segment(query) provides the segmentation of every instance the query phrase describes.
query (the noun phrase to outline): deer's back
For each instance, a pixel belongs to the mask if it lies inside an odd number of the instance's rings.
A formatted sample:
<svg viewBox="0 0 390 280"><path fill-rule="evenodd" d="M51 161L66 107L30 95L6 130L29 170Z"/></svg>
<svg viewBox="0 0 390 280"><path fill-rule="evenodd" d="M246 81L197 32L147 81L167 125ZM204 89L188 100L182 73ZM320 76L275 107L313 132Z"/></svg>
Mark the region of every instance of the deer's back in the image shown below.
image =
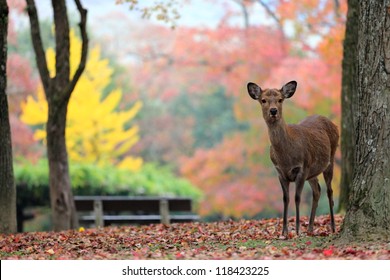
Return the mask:
<svg viewBox="0 0 390 280"><path fill-rule="evenodd" d="M338 144L339 136L338 127L327 118L323 116L318 115L314 115L306 118L301 122L298 125L308 129L309 134L324 134L328 137L331 149L331 157L333 157L335 153Z"/></svg>
<svg viewBox="0 0 390 280"><path fill-rule="evenodd" d="M271 159L280 174L289 181L294 181L297 172L303 172L307 179L317 176L325 170L333 160L339 137L337 127L328 119L322 116L315 115L306 118L301 123L287 126L288 135L290 140L283 145L271 147Z"/></svg>

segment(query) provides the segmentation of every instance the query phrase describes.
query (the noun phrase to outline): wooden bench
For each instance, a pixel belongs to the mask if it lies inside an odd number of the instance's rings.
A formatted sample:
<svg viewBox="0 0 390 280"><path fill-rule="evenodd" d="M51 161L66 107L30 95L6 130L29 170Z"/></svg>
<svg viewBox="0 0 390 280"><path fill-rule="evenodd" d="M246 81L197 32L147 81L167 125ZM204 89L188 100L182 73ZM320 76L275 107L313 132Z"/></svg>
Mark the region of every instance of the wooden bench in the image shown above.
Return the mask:
<svg viewBox="0 0 390 280"><path fill-rule="evenodd" d="M76 211L78 212L80 224L90 224L94 223L96 227L100 227L115 224L141 224L162 223L166 225L177 222L189 222L199 220L199 216L192 213L192 199L183 197L147 197L135 196L131 197L127 196L74 196Z"/></svg>

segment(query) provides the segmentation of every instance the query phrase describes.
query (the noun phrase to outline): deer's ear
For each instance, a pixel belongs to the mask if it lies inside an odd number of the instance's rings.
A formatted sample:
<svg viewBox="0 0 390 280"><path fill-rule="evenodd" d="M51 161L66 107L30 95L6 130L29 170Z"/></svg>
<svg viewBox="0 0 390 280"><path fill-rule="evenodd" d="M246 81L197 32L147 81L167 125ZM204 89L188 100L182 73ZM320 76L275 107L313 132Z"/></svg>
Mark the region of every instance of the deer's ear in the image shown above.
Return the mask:
<svg viewBox="0 0 390 280"><path fill-rule="evenodd" d="M261 89L257 84L251 82L247 84L247 89L249 94L253 99L258 100L260 98L262 90Z"/></svg>
<svg viewBox="0 0 390 280"><path fill-rule="evenodd" d="M295 93L297 86L297 82L295 81L290 81L282 87L281 92L285 98L290 98Z"/></svg>

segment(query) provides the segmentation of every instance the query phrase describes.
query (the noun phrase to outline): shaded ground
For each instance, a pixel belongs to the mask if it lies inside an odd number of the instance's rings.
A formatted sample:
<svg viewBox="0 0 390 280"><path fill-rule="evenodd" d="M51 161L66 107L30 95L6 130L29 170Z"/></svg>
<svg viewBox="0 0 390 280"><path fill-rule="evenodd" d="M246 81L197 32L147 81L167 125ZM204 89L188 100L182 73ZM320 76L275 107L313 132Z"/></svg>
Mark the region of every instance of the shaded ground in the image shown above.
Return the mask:
<svg viewBox="0 0 390 280"><path fill-rule="evenodd" d="M200 223L174 224L168 227L161 225L109 227L98 229L88 229L77 231L28 233L8 235L0 235L0 259L390 259L390 244L385 242L362 244L334 245L333 239L337 236L329 232L329 216L321 216L316 218L315 230L312 236L306 236L307 218L302 218L303 234L297 238L294 231L290 233L290 239L286 240L278 238L282 227L280 219L232 221L212 223ZM343 216L336 216L337 231L339 231ZM289 228L294 229L294 217L289 220Z"/></svg>

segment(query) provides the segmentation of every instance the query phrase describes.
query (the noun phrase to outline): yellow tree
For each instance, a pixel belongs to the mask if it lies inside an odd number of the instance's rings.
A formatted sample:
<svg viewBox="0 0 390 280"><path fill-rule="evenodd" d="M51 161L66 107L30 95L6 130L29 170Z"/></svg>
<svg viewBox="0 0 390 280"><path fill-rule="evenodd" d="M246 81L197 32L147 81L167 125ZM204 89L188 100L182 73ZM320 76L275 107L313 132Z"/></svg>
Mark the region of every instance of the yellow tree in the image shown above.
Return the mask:
<svg viewBox="0 0 390 280"><path fill-rule="evenodd" d="M119 111L118 106L122 96L121 89L115 89L104 96L104 91L110 83L113 72L107 59L102 59L99 45L91 49L84 73L80 78L69 101L66 130L66 143L70 159L74 162L95 163L100 165L115 164L119 167L137 171L142 165L142 159L128 156L129 149L139 140L139 129L135 124L128 129L128 124L136 115L142 107L142 102L137 102L127 110ZM39 126L35 133L35 139L40 140L46 140L46 130L44 126L47 120L48 107L42 86L38 90L36 99L29 95L27 101L22 104L22 111L21 120L28 125ZM75 73L77 64L80 59L81 40L75 34L74 30L70 31L70 67L71 73ZM46 52L47 63L51 76L55 75L55 52L50 47Z"/></svg>

